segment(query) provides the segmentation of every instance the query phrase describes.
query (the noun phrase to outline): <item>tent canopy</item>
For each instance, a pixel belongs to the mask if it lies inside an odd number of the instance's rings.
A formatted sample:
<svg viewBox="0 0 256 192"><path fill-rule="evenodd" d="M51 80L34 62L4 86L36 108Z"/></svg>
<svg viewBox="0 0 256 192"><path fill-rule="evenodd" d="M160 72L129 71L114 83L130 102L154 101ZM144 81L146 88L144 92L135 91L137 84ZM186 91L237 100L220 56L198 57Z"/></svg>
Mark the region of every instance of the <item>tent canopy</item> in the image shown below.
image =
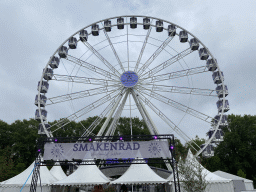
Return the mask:
<svg viewBox="0 0 256 192"><path fill-rule="evenodd" d="M189 166L193 165L193 166L197 167L200 166L202 170L202 175L203 175L207 176L205 178L208 183L207 188L206 186L206 191L213 192L224 192L222 191L234 192L234 188L232 180L230 179L223 178L219 176L212 173L203 167L197 160L193 155L191 151L189 149L185 162ZM170 175L167 179L171 181L170 184L171 185L174 190L174 185L172 185L174 180L173 177L173 175ZM181 188L182 190L182 181L180 181Z"/></svg>
<svg viewBox="0 0 256 192"><path fill-rule="evenodd" d="M27 180L26 186L31 184L32 176L33 173L32 173L34 166L35 162L33 162L28 168L18 175L17 175L14 177L0 183L0 186L5 187L12 187L16 186L18 187L23 186L27 179L29 177L28 182ZM57 181L57 180L50 172L46 166L40 166L40 172L41 184L42 186L46 185L50 185L52 183ZM40 179L38 179L38 186L40 183ZM30 177L28 176L30 175Z"/></svg>
<svg viewBox="0 0 256 192"><path fill-rule="evenodd" d="M146 164L131 164L131 165L123 175L119 178L111 182L110 184L162 184L167 182L169 180L164 179L159 176ZM142 161L146 162L142 159L137 159L133 161Z"/></svg>
<svg viewBox="0 0 256 192"><path fill-rule="evenodd" d="M67 177L66 175L62 169L59 163L57 162L56 161L55 166L52 167L50 171L50 172L58 181L63 179Z"/></svg>
<svg viewBox="0 0 256 192"><path fill-rule="evenodd" d="M96 185L109 183L110 181L99 169L95 164L87 165L89 164L83 164L79 166L79 167L76 171L67 177L61 180L54 183L52 184L55 185Z"/></svg>

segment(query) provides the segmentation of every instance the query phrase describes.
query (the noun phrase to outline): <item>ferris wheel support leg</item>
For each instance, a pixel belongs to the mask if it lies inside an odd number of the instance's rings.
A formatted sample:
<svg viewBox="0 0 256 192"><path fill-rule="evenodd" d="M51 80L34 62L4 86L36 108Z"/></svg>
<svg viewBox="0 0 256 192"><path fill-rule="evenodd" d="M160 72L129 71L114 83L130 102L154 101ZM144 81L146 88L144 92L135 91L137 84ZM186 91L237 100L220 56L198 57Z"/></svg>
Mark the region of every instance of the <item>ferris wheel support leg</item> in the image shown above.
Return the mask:
<svg viewBox="0 0 256 192"><path fill-rule="evenodd" d="M155 135L154 131L152 127L152 126L147 118L143 109L140 102L139 101L136 96L136 94L132 89L131 93L138 109L142 117L148 128L151 135Z"/></svg>
<svg viewBox="0 0 256 192"><path fill-rule="evenodd" d="M113 108L110 112L108 116L100 130L97 135L98 136L102 136L104 132L112 117L118 106L118 105L122 98L122 94L119 99L117 101Z"/></svg>
<svg viewBox="0 0 256 192"><path fill-rule="evenodd" d="M153 129L154 129L155 134L160 134L157 128L149 114L144 105L141 101L139 97L137 97L138 101L139 101L144 112L146 117L150 122L150 125L151 123ZM173 171L172 167L171 167L170 163L166 163L168 162L165 163L167 168L169 171ZM171 158L171 153L170 156Z"/></svg>
<svg viewBox="0 0 256 192"><path fill-rule="evenodd" d="M115 130L116 128L117 122L122 112L128 96L129 92L130 91L126 91L125 95L121 104L119 105L118 109L115 114L114 118L108 130L107 129L107 133L105 135L107 136L114 135Z"/></svg>
<svg viewBox="0 0 256 192"><path fill-rule="evenodd" d="M139 100L139 101L146 116L152 126L153 130L154 130L155 134L160 134L157 128L149 114L144 105L141 101L139 97L136 98Z"/></svg>

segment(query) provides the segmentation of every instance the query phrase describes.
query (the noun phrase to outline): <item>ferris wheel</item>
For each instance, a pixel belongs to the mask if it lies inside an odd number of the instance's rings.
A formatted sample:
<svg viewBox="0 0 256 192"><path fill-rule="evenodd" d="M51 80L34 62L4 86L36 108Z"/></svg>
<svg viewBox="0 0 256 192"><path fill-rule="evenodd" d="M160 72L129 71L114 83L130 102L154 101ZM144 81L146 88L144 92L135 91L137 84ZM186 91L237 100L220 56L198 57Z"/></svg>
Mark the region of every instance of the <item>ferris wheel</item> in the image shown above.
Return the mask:
<svg viewBox="0 0 256 192"><path fill-rule="evenodd" d="M229 109L229 104L226 98L228 91L227 87L224 83L224 76L216 60L208 49L200 40L187 30L171 22L148 16L119 16L98 21L81 29L72 35L60 45L50 58L44 69L37 88L38 92L35 99L36 110L35 119L41 122L39 128L39 134L45 134L49 137L53 137L54 132L73 121L79 122L84 128L84 133L80 136L88 136L102 120L106 119L97 136L110 136L115 133L119 118L123 116L134 117L138 116L143 119L152 135L173 133L186 142L192 143L193 136L207 133L209 137L203 146L192 145L197 152L196 156L202 153L206 156L213 156L213 143L219 143L223 138L222 127L227 125L227 118L225 114ZM81 121L90 116L97 116L96 120L89 126L85 126ZM60 119L52 125L48 124L49 119L53 120ZM216 110L212 111L213 105Z"/></svg>

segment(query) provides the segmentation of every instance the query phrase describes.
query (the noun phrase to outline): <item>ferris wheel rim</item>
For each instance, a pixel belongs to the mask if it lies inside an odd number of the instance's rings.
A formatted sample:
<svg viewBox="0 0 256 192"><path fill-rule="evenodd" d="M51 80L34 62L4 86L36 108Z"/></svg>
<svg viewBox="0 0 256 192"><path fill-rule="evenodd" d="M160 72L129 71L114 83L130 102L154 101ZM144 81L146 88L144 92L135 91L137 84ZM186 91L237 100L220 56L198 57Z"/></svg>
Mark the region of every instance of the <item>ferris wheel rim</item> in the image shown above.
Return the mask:
<svg viewBox="0 0 256 192"><path fill-rule="evenodd" d="M52 56L51 56L44 69L44 71L41 77L40 84L39 82L39 87L41 87L45 71L49 65L51 60L53 56L57 54L58 50L72 37L78 34L81 30L86 29L92 26L92 25L100 23L105 21L106 20L116 19L121 17L126 18L136 17L140 17L158 20L160 20L166 23L172 24L176 26L176 27L185 31L190 35L198 40L198 41L202 46L202 47L206 48L207 51L211 57L216 62L217 70L220 72L222 72L221 71L217 62L215 58L210 51L197 37L187 30L180 26L176 24L169 21L154 17L149 16L137 15L120 15L122 16L118 16L112 17L98 21L84 27L73 34L59 46ZM214 136L219 128L220 122L224 113L224 109L225 97L224 95L222 98L223 103L221 112L217 112L220 114L220 119L215 127L215 132L214 130L213 136ZM38 102L38 108L41 121L41 122L46 133L47 137L53 137L52 134L49 133L45 127L43 119L42 120L41 107L39 101ZM195 155L196 156L197 156L210 144L213 139L213 137L206 141L205 146L205 147L199 150ZM220 73L220 76L221 80L222 80L221 84L223 88L223 92L224 90L224 79L222 73ZM38 91L38 98L39 98L41 94L40 89ZM131 23L129 22L130 23L125 23L125 25L129 25ZM113 26L115 25L110 25Z"/></svg>

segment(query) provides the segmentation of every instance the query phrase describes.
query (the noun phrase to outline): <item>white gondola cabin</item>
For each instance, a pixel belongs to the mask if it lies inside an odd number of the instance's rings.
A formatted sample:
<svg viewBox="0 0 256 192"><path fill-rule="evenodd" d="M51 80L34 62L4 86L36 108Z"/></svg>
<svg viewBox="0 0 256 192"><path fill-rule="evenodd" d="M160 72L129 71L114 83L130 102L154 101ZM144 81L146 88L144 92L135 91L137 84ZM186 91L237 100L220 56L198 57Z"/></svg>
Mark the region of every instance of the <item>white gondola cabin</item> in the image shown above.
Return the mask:
<svg viewBox="0 0 256 192"><path fill-rule="evenodd" d="M212 140L213 143L218 143L223 141L224 139L224 134L222 130L220 129L219 128L214 136L214 138ZM209 139L213 137L213 133L216 131L214 129L210 129L207 133L207 134L209 138Z"/></svg>
<svg viewBox="0 0 256 192"><path fill-rule="evenodd" d="M143 29L149 29L150 27L150 19L148 18L143 18Z"/></svg>
<svg viewBox="0 0 256 192"><path fill-rule="evenodd" d="M45 109L41 109L41 114L43 121L46 121L47 115L47 111ZM35 116L35 120L40 121L41 121L39 113L39 109L36 109Z"/></svg>
<svg viewBox="0 0 256 192"><path fill-rule="evenodd" d="M185 31L180 31L179 35L179 39L181 43L184 43L188 41L188 33Z"/></svg>
<svg viewBox="0 0 256 192"><path fill-rule="evenodd" d="M228 94L228 89L226 85L224 87L224 91L223 88L222 83L220 86L219 84L216 88L216 92L219 98L224 97L222 96L226 97Z"/></svg>
<svg viewBox="0 0 256 192"><path fill-rule="evenodd" d="M88 34L87 30L81 30L79 36L81 41L84 42L88 40Z"/></svg>
<svg viewBox="0 0 256 192"><path fill-rule="evenodd" d="M54 56L53 56L49 65L50 65L50 67L54 69L57 68L58 68L59 64L60 61L58 57Z"/></svg>
<svg viewBox="0 0 256 192"><path fill-rule="evenodd" d="M198 50L199 46L199 43L197 39L196 38L192 38L189 42L191 50Z"/></svg>
<svg viewBox="0 0 256 192"><path fill-rule="evenodd" d="M220 72L219 71L215 71L214 73L213 71L212 77L215 84L219 84L222 83L222 78L221 80ZM224 81L224 75L222 71L221 74L223 78Z"/></svg>
<svg viewBox="0 0 256 192"><path fill-rule="evenodd" d="M36 95L35 100L35 105L38 106L38 102L39 100L40 107L45 107L47 99L48 98L44 95L41 95L40 93L40 98L38 101L38 95Z"/></svg>
<svg viewBox="0 0 256 192"><path fill-rule="evenodd" d="M47 93L49 87L49 83L46 81L42 81L41 88L40 89L40 93ZM39 92L39 88L40 82L39 80L37 89Z"/></svg>
<svg viewBox="0 0 256 192"><path fill-rule="evenodd" d="M93 36L98 36L99 34L99 25L95 24L91 26L91 31Z"/></svg>
<svg viewBox="0 0 256 192"><path fill-rule="evenodd" d="M208 52L206 48L201 48L199 51L199 56L201 60L207 60L209 56Z"/></svg>
<svg viewBox="0 0 256 192"><path fill-rule="evenodd" d="M111 30L111 21L109 20L105 20L104 23L104 28L106 32L110 32Z"/></svg>
<svg viewBox="0 0 256 192"><path fill-rule="evenodd" d="M45 134L45 133L42 123L40 123L38 127L38 134ZM44 124L46 129L47 129L48 132L50 132L50 126L51 128L50 124L46 123L47 124Z"/></svg>
<svg viewBox="0 0 256 192"><path fill-rule="evenodd" d="M219 127L222 128L227 126L228 124L228 116L224 114L223 115L221 121L220 119L220 115L216 115L214 118L214 125L216 126L220 120L220 122Z"/></svg>
<svg viewBox="0 0 256 192"><path fill-rule="evenodd" d="M156 32L162 32L163 30L163 21L159 20L157 21L156 22Z"/></svg>
<svg viewBox="0 0 256 192"><path fill-rule="evenodd" d="M120 29L124 29L124 18L118 18L117 21L117 28Z"/></svg>
<svg viewBox="0 0 256 192"><path fill-rule="evenodd" d="M61 58L66 58L68 53L68 50L66 46L63 46L60 48L58 53Z"/></svg>
<svg viewBox="0 0 256 192"><path fill-rule="evenodd" d="M220 101L219 99L216 103L218 110L218 112L221 112L222 110L223 102L222 98ZM229 110L229 104L228 100L225 100L224 107L224 112L230 111Z"/></svg>
<svg viewBox="0 0 256 192"><path fill-rule="evenodd" d="M47 69L43 69L44 74L43 78L46 80L51 80L53 76L53 70L50 68L45 68Z"/></svg>
<svg viewBox="0 0 256 192"><path fill-rule="evenodd" d="M170 25L168 25L168 36L170 36L174 37L176 34L176 26L172 24Z"/></svg>
<svg viewBox="0 0 256 192"><path fill-rule="evenodd" d="M202 156L206 158L214 156L214 149L212 145L210 144L208 145L207 146L204 150L203 149ZM203 144L199 147L201 147L201 149L206 145L204 144Z"/></svg>
<svg viewBox="0 0 256 192"><path fill-rule="evenodd" d="M135 17L131 17L130 20L130 28L134 29L137 28L137 18Z"/></svg>
<svg viewBox="0 0 256 192"><path fill-rule="evenodd" d="M77 47L77 39L75 37L71 37L69 40L68 44L70 49L76 49Z"/></svg>
<svg viewBox="0 0 256 192"><path fill-rule="evenodd" d="M214 59L210 58L212 59L208 59L206 63L206 67L208 68L208 71L215 71L217 68L217 63L216 65L217 60L215 58L215 62Z"/></svg>

